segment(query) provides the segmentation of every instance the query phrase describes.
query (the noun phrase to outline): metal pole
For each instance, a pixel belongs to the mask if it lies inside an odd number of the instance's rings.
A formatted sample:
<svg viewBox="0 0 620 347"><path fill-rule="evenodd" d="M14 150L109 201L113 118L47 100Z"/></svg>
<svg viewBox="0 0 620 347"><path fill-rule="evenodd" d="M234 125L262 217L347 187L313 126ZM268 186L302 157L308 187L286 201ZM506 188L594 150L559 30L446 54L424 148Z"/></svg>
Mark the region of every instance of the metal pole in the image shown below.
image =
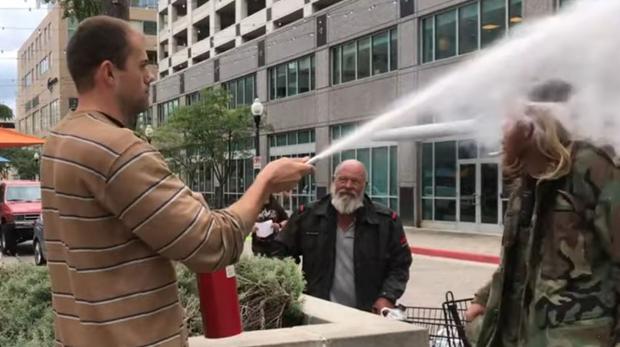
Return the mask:
<svg viewBox="0 0 620 347"><path fill-rule="evenodd" d="M260 116L254 116L255 124L255 148L256 158L260 157ZM256 168L254 171L256 178L256 176L260 170L260 168Z"/></svg>

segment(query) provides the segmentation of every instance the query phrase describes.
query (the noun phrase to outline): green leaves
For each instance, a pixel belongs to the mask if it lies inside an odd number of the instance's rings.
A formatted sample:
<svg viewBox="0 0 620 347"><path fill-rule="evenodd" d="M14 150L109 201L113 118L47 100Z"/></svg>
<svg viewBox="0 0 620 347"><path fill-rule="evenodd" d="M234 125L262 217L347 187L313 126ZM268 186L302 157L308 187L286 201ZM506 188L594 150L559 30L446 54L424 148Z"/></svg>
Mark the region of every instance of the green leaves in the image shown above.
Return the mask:
<svg viewBox="0 0 620 347"><path fill-rule="evenodd" d="M153 138L153 143L163 153L172 169L186 177L188 185L192 185L193 179L201 166L206 164L206 168L213 171L216 179L223 187L227 184L230 173L230 160L235 156L251 156L252 152L242 145L253 138L254 132L254 122L248 106L232 109L228 107L230 95L227 91L221 88L208 88L202 92L200 99L191 105L178 108L165 124L156 129Z"/></svg>
<svg viewBox="0 0 620 347"><path fill-rule="evenodd" d="M11 108L6 105L2 104L0 104L0 121L9 121L13 120L13 112Z"/></svg>
<svg viewBox="0 0 620 347"><path fill-rule="evenodd" d="M63 8L63 18L67 18L72 17L76 18L80 22L89 17L99 15L103 13L103 1L99 0L43 0L47 3L58 4Z"/></svg>
<svg viewBox="0 0 620 347"><path fill-rule="evenodd" d="M284 260L259 257L243 257L236 266L238 292L243 320L244 330L268 329L301 324L303 319L300 297L305 287L305 283L301 271L295 262L289 258ZM0 264L0 347L29 347L52 346L54 340L51 292L47 267L38 267L28 263L8 264ZM180 299L185 310L186 322L190 336L202 335L202 320L199 308L196 280L196 275L183 266L178 264L177 269Z"/></svg>
<svg viewBox="0 0 620 347"><path fill-rule="evenodd" d="M51 306L51 291L46 267L38 267L29 264L9 265L0 265L0 346L6 347L39 346L52 346L54 341L53 322L53 314Z"/></svg>

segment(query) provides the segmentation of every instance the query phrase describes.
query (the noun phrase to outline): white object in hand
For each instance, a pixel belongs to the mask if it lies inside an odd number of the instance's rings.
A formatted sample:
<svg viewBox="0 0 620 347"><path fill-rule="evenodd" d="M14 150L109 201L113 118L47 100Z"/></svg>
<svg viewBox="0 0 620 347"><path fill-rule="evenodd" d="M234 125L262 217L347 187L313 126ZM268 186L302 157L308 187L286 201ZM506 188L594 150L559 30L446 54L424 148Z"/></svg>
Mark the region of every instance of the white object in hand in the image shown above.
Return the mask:
<svg viewBox="0 0 620 347"><path fill-rule="evenodd" d="M273 221L269 219L270 220L264 221L266 222L254 223L257 228L256 235L259 237L263 238L267 237L273 233L274 232L273 227Z"/></svg>

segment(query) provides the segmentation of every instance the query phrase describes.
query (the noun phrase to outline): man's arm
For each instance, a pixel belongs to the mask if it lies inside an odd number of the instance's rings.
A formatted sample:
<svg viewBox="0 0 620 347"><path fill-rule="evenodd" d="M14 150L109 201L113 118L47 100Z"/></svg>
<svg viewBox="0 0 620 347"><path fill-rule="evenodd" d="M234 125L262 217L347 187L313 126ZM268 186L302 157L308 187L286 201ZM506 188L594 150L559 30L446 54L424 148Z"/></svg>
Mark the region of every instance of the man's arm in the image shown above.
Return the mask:
<svg viewBox="0 0 620 347"><path fill-rule="evenodd" d="M590 167L588 177L590 181L600 192L595 210L594 222L595 230L606 246L606 250L610 255L610 259L612 263L611 281L615 284L616 298L620 298L620 169L610 161L597 158ZM614 331L615 346L620 347L620 304L617 300L616 304L615 317L616 325Z"/></svg>
<svg viewBox="0 0 620 347"><path fill-rule="evenodd" d="M267 173L258 176L255 182L238 202L228 208L214 211L210 209L203 199L196 196L184 183L171 173L160 153L144 142L136 142L121 154L110 169L105 182L96 194L101 203L106 207L135 235L157 252L166 257L183 263L195 272L207 272L222 268L237 261L243 249L243 242L258 214L261 205L270 190L282 188L285 176L275 177L266 167Z"/></svg>
<svg viewBox="0 0 620 347"><path fill-rule="evenodd" d="M472 303L478 304L484 307L486 307L488 299L490 293L491 285L492 281L490 280L474 294L474 299L473 297Z"/></svg>
<svg viewBox="0 0 620 347"><path fill-rule="evenodd" d="M390 223L390 236L388 248L388 255L387 274L382 286L379 296L388 300L393 304L401 297L405 290L409 277L409 273L412 260L412 256L400 218L396 216Z"/></svg>

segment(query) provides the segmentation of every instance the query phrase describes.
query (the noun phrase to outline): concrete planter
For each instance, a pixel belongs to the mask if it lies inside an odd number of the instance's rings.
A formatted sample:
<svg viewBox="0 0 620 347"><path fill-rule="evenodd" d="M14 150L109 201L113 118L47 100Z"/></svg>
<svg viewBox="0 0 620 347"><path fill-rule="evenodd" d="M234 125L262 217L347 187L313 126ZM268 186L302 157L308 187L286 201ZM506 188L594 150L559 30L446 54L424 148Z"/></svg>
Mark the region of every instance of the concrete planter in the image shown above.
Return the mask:
<svg viewBox="0 0 620 347"><path fill-rule="evenodd" d="M310 296L304 296L304 305L303 310L306 316L307 325L288 328L246 332L233 337L221 339L207 339L203 337L194 337L189 340L189 347L212 347L289 346L293 347L318 346L358 347L375 346L389 347L394 346L427 347L429 343L427 330L410 324L391 320Z"/></svg>

